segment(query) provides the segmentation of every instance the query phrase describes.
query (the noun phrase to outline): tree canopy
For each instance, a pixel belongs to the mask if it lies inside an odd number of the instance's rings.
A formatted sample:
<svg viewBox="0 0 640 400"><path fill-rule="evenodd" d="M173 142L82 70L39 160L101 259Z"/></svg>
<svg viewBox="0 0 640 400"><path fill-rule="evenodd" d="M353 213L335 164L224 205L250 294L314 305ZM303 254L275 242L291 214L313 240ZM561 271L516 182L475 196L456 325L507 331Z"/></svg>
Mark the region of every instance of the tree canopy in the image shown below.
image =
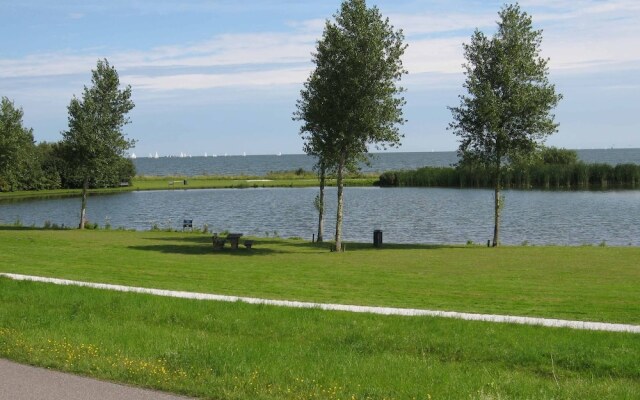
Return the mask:
<svg viewBox="0 0 640 400"><path fill-rule="evenodd" d="M121 91L118 73L114 67L106 60L98 60L96 69L92 71L92 87L84 87L82 98L78 99L74 96L68 107L69 117L69 129L63 133L62 152L71 174L78 176L83 182L83 196L80 223L82 229L86 221L86 193L91 179L98 181L104 180L108 176L112 175L117 166L123 164L126 150L133 146L134 141L126 138L123 131L123 127L130 122L127 114L134 106L131 96L131 89L129 85Z"/></svg>
<svg viewBox="0 0 640 400"><path fill-rule="evenodd" d="M541 58L542 31L532 29L532 18L517 5L506 5L499 13L498 30L491 39L476 29L469 44L464 44L465 68L466 79L464 86L468 93L460 96L460 106L450 108L454 121L448 126L460 139L459 152L464 162L480 162L486 164L494 172L495 188L495 219L493 245L497 246L499 242L499 218L501 206L500 191L502 168L505 164L535 150L546 137L557 131L558 126L551 111L562 98L548 79L548 59Z"/></svg>
<svg viewBox="0 0 640 400"><path fill-rule="evenodd" d="M6 97L2 97L0 104L0 190L13 190L29 183L31 170L31 166L34 160L34 140L32 129L23 127L23 112L21 108L15 107L14 103Z"/></svg>
<svg viewBox="0 0 640 400"><path fill-rule="evenodd" d="M298 100L294 119L302 121L300 133L305 141L305 152L318 157L319 161L336 172L338 191L338 203L335 241L337 250L341 250L343 199L343 178L345 171L356 166L358 161L364 161L370 145L383 148L399 146L402 136L398 127L405 122L402 110L405 100L400 94L405 90L396 84L406 72L401 59L406 47L402 30L395 31L388 19L384 19L376 7L368 8L365 0L345 0L333 21L326 22L322 38L318 43L312 58L315 68L306 82Z"/></svg>

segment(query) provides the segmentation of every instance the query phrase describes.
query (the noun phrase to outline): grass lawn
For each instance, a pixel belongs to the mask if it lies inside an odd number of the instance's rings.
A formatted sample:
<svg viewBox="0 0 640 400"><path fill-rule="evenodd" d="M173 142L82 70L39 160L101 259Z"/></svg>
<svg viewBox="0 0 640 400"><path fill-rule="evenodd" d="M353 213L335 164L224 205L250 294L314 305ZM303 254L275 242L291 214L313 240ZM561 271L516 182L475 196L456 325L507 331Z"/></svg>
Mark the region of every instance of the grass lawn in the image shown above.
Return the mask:
<svg viewBox="0 0 640 400"><path fill-rule="evenodd" d="M215 399L415 399L600 398L640 398L640 337L636 334L594 332L419 317L392 317L174 299L0 279L0 357L133 384ZM375 250L368 244L347 244L347 253L330 253L327 246L300 241L256 237L253 250L213 252L209 236L201 233L51 230L0 226L0 269L5 272L149 287L279 299L476 312L640 324L640 248L623 247L504 247L389 245Z"/></svg>
<svg viewBox="0 0 640 400"><path fill-rule="evenodd" d="M386 245L380 251L367 244L347 244L347 253L329 253L327 245L319 245L300 240L255 238L254 249L213 252L210 237L200 233L54 230L0 227L0 265L3 272L7 272L147 287L279 299L362 305L387 306L530 316L640 324L640 248L624 247L510 247L492 248L469 246Z"/></svg>

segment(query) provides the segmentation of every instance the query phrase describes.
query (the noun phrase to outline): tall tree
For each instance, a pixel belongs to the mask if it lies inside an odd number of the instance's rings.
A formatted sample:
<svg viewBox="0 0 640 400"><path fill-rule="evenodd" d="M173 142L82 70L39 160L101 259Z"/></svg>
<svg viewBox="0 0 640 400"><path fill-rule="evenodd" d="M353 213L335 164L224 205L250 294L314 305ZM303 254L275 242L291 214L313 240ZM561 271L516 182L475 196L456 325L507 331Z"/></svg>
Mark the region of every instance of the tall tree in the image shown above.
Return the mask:
<svg viewBox="0 0 640 400"><path fill-rule="evenodd" d="M506 164L531 152L550 135L557 131L558 124L554 122L555 116L550 113L562 97L548 81L548 60L540 56L542 30L533 30L531 17L516 4L503 7L499 14L498 30L490 40L479 29L474 32L470 44L464 44L465 68L466 80L464 86L469 94L460 96L460 106L450 108L454 121L448 126L460 139L459 154L464 162L484 163L492 172L494 185L494 225L493 246L499 246L500 211L502 207L501 186L503 168Z"/></svg>
<svg viewBox="0 0 640 400"><path fill-rule="evenodd" d="M21 183L25 183L25 175L30 173L34 163L30 161L35 152L35 147L32 129L28 129L23 126L23 112L21 108L16 108L13 102L6 97L2 97L0 104L0 190L10 190L23 189Z"/></svg>
<svg viewBox="0 0 640 400"><path fill-rule="evenodd" d="M333 21L326 21L322 39L318 43L312 59L316 67L306 82L300 96L293 119L303 121L300 132L306 142L314 145L320 160L335 171L337 182L337 209L335 239L336 250L342 250L343 192L345 172L359 161L365 161L370 144L379 148L394 147L400 144L401 135L398 126L405 122L402 111L405 100L400 94L405 90L396 84L406 72L401 59L406 47L402 30L395 31L388 18L384 19L376 7L368 8L365 0L345 0Z"/></svg>
<svg viewBox="0 0 640 400"><path fill-rule="evenodd" d="M73 98L68 106L69 118L69 131L62 132L65 160L74 173L82 178L82 198L79 228L83 229L87 220L86 215L87 193L91 179L99 181L114 171L113 166L121 163L126 151L134 145L134 141L126 138L123 132L123 127L130 122L127 114L134 106L131 96L131 90L130 85L121 90L117 70L105 59L98 61L96 69L92 71L92 87L84 87L82 99Z"/></svg>

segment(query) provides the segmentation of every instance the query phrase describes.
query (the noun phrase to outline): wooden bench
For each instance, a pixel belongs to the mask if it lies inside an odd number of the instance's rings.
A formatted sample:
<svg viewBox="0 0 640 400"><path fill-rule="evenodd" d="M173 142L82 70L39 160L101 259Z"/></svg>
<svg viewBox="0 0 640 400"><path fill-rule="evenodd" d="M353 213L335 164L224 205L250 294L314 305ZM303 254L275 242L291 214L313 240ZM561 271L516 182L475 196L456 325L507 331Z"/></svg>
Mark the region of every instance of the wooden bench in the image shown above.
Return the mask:
<svg viewBox="0 0 640 400"><path fill-rule="evenodd" d="M244 241L244 245L247 249L251 249L254 242L253 240L246 240Z"/></svg>
<svg viewBox="0 0 640 400"><path fill-rule="evenodd" d="M216 234L215 233L212 237L212 242L214 250L219 250L223 249L227 239L221 238Z"/></svg>

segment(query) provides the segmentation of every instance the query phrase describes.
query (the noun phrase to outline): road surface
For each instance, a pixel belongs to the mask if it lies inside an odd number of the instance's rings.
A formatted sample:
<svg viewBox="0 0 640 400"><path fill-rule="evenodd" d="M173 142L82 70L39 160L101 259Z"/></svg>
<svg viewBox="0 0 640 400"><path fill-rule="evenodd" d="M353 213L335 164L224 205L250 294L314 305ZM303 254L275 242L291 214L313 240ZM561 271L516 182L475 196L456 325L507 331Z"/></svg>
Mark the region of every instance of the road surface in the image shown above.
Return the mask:
<svg viewBox="0 0 640 400"><path fill-rule="evenodd" d="M5 400L85 400L89 399L102 400L185 400L189 398L154 391L127 386L40 368L18 364L7 360L0 359L0 399Z"/></svg>

